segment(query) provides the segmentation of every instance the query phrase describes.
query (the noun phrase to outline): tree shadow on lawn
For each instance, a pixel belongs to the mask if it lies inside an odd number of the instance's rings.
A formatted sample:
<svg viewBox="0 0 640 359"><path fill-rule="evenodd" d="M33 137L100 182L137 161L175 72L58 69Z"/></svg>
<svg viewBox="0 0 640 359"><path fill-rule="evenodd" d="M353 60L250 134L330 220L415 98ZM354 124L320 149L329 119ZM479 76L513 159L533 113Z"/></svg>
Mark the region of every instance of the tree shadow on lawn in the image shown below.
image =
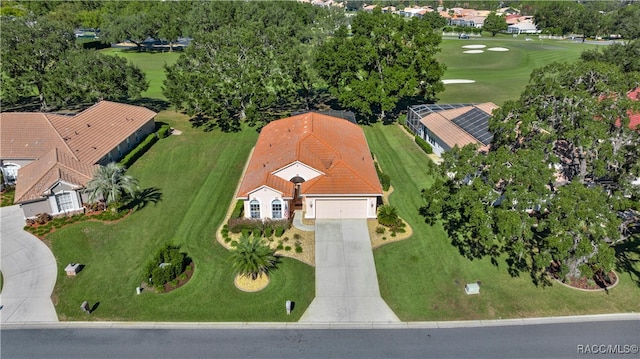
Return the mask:
<svg viewBox="0 0 640 359"><path fill-rule="evenodd" d="M166 110L170 107L170 103L168 101L154 98L143 97L141 98L127 101L125 102L129 104L138 106L145 107L155 112L160 112Z"/></svg>
<svg viewBox="0 0 640 359"><path fill-rule="evenodd" d="M617 262L616 266L618 271L628 273L630 277L637 287L640 287L640 235L636 235L628 240L619 244L614 247L616 254Z"/></svg>
<svg viewBox="0 0 640 359"><path fill-rule="evenodd" d="M156 206L162 199L162 193L159 188L154 187L150 187L137 192L131 199L122 209L129 210L139 210L147 206L147 204L152 203Z"/></svg>

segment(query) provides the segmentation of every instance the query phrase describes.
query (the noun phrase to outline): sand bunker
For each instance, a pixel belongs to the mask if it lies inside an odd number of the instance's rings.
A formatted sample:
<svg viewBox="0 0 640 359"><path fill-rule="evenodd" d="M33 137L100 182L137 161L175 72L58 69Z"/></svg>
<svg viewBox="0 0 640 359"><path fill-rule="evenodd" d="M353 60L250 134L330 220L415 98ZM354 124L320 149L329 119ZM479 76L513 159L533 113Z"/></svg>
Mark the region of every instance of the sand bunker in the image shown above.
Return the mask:
<svg viewBox="0 0 640 359"><path fill-rule="evenodd" d="M461 47L467 49L481 49L486 47L486 45L465 45Z"/></svg>
<svg viewBox="0 0 640 359"><path fill-rule="evenodd" d="M508 48L498 47L494 47L486 49L489 51L497 51L501 52L508 51L510 50Z"/></svg>
<svg viewBox="0 0 640 359"><path fill-rule="evenodd" d="M474 83L475 81L476 80L458 79L448 79L446 80L442 80L442 83L445 84L459 84Z"/></svg>
<svg viewBox="0 0 640 359"><path fill-rule="evenodd" d="M463 53L471 54L482 53L485 51L481 50L465 50L467 51L463 51Z"/></svg>

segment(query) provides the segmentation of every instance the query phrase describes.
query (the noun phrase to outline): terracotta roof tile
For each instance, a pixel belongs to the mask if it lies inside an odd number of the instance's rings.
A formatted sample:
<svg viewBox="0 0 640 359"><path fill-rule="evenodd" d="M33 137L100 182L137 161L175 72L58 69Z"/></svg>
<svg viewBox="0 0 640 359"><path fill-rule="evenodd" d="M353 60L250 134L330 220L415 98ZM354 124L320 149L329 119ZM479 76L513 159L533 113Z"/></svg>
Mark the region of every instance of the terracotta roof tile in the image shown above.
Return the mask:
<svg viewBox="0 0 640 359"><path fill-rule="evenodd" d="M294 184L283 180L281 188L274 188L273 172L290 164L299 161L323 173L323 175L304 183L301 187L301 194L383 194L364 134L360 127L342 119L311 112L272 122L263 128L258 139L239 189L238 196L243 198L255 189L271 183L270 187L289 194L294 191Z"/></svg>
<svg viewBox="0 0 640 359"><path fill-rule="evenodd" d="M60 117L52 119L53 124L74 154L81 161L89 163L96 163L123 141L150 120L156 116L155 112L143 107L124 104L107 101L100 102L72 117Z"/></svg>
<svg viewBox="0 0 640 359"><path fill-rule="evenodd" d="M99 167L96 165L91 165L78 161L69 154L63 152L55 148L41 158L19 169L16 186L14 203L22 203L41 199L46 193L57 181L62 180L79 188L84 187L88 181L92 178L94 171Z"/></svg>
<svg viewBox="0 0 640 359"><path fill-rule="evenodd" d="M5 159L19 159L32 160L43 156L49 152L54 148L58 148L62 151L72 154L71 151L55 128L52 123L52 119L57 120L67 116L39 113L0 113L0 158Z"/></svg>

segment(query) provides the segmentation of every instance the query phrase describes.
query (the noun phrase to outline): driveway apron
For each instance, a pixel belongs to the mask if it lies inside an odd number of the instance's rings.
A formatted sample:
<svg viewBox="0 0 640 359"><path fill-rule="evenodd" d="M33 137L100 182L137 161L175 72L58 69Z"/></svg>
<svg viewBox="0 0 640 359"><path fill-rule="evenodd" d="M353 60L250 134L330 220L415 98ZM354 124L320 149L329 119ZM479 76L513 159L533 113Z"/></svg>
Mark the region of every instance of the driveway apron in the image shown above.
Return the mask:
<svg viewBox="0 0 640 359"><path fill-rule="evenodd" d="M399 322L398 318L380 296L373 254L366 219L344 219L338 220L316 219L315 223L316 259L316 296L307 310L301 317L300 322L320 322L324 323L337 322Z"/></svg>
<svg viewBox="0 0 640 359"><path fill-rule="evenodd" d="M24 222L22 211L19 206L0 207L0 269L2 273L4 282L0 299L0 323L31 322L57 322L58 318L51 297L57 277L57 267L55 258L47 246L36 237L23 230Z"/></svg>

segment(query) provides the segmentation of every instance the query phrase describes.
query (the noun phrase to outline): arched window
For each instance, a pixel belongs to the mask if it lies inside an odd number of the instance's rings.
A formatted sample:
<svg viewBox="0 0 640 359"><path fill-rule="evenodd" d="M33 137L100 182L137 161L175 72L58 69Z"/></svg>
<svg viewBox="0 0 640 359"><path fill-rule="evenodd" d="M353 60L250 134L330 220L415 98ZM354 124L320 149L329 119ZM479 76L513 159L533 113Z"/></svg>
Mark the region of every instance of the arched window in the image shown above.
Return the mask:
<svg viewBox="0 0 640 359"><path fill-rule="evenodd" d="M259 219L260 217L260 204L258 200L251 200L250 203L250 218L255 219Z"/></svg>
<svg viewBox="0 0 640 359"><path fill-rule="evenodd" d="M272 218L275 219L281 219L282 217L282 202L278 199L276 199L271 202L272 207Z"/></svg>

